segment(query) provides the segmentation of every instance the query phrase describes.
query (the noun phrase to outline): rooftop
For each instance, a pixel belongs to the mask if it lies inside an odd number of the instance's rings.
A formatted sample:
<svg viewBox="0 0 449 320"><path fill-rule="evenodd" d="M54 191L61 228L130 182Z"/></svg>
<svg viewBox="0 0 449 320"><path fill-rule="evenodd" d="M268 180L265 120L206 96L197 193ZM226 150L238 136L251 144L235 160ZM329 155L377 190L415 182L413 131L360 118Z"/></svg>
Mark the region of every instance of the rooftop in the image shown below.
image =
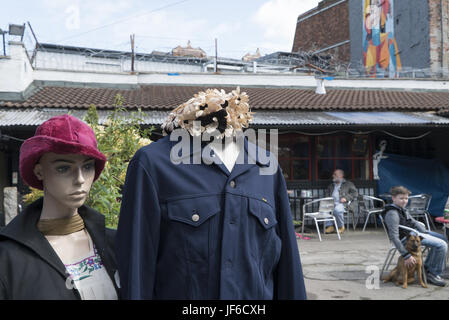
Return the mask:
<svg viewBox="0 0 449 320"><path fill-rule="evenodd" d="M245 91L249 95L251 107L256 110L289 110L312 111L432 111L449 110L449 91L368 90L364 89L327 89L327 94L323 95L315 94L315 89L277 88L249 87L242 86L240 91ZM170 110L191 98L196 93L211 87L209 86L163 85L141 85L134 89L100 88L60 86L43 86L36 89L32 95L22 101L0 101L0 107L19 108L87 108L92 104L101 109L108 109L113 107L115 95L119 94L124 98L124 107L158 110ZM236 86L213 86L213 88L223 89L227 91L233 90Z"/></svg>

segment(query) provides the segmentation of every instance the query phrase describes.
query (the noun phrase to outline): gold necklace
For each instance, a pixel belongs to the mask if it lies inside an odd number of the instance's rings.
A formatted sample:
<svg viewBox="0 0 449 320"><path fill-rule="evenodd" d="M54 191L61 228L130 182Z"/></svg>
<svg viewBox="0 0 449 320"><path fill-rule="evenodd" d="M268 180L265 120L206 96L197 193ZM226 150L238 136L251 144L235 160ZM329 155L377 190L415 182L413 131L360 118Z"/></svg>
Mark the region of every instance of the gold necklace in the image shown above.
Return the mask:
<svg viewBox="0 0 449 320"><path fill-rule="evenodd" d="M66 235L83 230L85 228L84 221L78 213L67 218L49 219L41 219L37 224L37 228L45 235Z"/></svg>

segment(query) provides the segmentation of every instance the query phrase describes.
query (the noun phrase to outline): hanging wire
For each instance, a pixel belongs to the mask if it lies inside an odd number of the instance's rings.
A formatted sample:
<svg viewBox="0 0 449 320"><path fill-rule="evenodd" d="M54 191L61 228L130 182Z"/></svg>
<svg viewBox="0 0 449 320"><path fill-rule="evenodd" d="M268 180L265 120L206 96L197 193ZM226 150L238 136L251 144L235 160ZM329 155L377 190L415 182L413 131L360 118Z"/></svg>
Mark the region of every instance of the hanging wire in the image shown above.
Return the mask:
<svg viewBox="0 0 449 320"><path fill-rule="evenodd" d="M178 5L185 2L192 1L190 0L180 0L182 1L173 2L155 9L150 10L136 15L126 17L107 24L86 31L60 40L55 43L61 43L66 41L95 31L126 21L130 19L134 19L138 17L144 16L148 14L163 10L164 9Z"/></svg>
<svg viewBox="0 0 449 320"><path fill-rule="evenodd" d="M295 133L308 136L318 136L331 135L339 133L348 133L356 135L365 135L370 134L376 132L381 132L388 135L401 140L416 140L421 139L425 137L430 134L432 133L429 131L421 135L413 137L405 137L396 135L384 130L380 130L364 131L366 132L361 131L339 130L328 132L312 133L294 130L292 131L287 131L277 133L280 135L284 134Z"/></svg>
<svg viewBox="0 0 449 320"><path fill-rule="evenodd" d="M395 138L403 140L414 140L423 138L431 133L430 131L425 133L425 134L415 137L401 137L393 134L383 130L380 132L382 132Z"/></svg>
<svg viewBox="0 0 449 320"><path fill-rule="evenodd" d="M12 140L20 142L24 142L25 140L26 139L22 139L14 137L4 134L0 134L0 137L3 138L1 139L6 138L6 140Z"/></svg>

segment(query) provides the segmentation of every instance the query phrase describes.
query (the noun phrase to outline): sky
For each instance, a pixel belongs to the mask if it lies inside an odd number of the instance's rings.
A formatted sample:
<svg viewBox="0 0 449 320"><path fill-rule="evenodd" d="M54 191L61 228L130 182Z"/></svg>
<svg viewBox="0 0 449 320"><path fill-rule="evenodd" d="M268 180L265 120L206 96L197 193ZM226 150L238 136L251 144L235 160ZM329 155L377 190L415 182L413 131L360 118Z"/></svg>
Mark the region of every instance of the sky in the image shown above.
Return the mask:
<svg viewBox="0 0 449 320"><path fill-rule="evenodd" d="M150 53L154 50L167 52L179 45L185 46L190 39L192 47L200 47L209 55L215 55L214 39L217 38L219 56L240 59L248 52L255 53L258 47L263 55L278 51L291 51L293 42L298 15L317 6L319 0L228 0L224 1L210 0L18 0L3 2L0 8L0 28L7 31L9 23L22 24L29 21L39 42L103 49L130 51L130 35L135 33L135 45L137 53ZM31 36L27 33L25 37L25 42Z"/></svg>

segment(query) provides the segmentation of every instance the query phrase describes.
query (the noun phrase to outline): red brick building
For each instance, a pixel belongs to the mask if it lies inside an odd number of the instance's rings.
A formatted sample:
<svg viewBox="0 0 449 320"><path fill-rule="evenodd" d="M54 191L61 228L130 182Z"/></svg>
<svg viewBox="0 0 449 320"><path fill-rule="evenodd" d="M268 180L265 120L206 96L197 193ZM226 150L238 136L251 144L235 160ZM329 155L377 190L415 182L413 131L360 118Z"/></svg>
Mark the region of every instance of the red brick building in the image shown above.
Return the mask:
<svg viewBox="0 0 449 320"><path fill-rule="evenodd" d="M385 1L377 0L322 0L317 7L302 14L298 17L292 52L311 51L318 53L332 53L339 62L350 63L352 69L374 67L374 76L381 77L395 76L406 77L449 77L449 0L389 0ZM365 20L371 21L370 16L375 17L370 7L379 8L389 21L385 23L375 32L376 27L369 27ZM377 38L372 39L373 34L379 36L380 32L380 38L387 37L394 40L396 48L382 49L384 43ZM370 63L367 62L367 46L377 46L377 53L373 64L372 50ZM386 57L379 57L383 49L386 53ZM394 51L394 56L389 54ZM397 60L393 65L392 60Z"/></svg>
<svg viewBox="0 0 449 320"><path fill-rule="evenodd" d="M349 62L351 57L350 54L350 39L349 16L349 5L347 0L322 0L316 8L308 11L298 17L292 52L313 50L314 51L334 54L338 60L345 62Z"/></svg>

